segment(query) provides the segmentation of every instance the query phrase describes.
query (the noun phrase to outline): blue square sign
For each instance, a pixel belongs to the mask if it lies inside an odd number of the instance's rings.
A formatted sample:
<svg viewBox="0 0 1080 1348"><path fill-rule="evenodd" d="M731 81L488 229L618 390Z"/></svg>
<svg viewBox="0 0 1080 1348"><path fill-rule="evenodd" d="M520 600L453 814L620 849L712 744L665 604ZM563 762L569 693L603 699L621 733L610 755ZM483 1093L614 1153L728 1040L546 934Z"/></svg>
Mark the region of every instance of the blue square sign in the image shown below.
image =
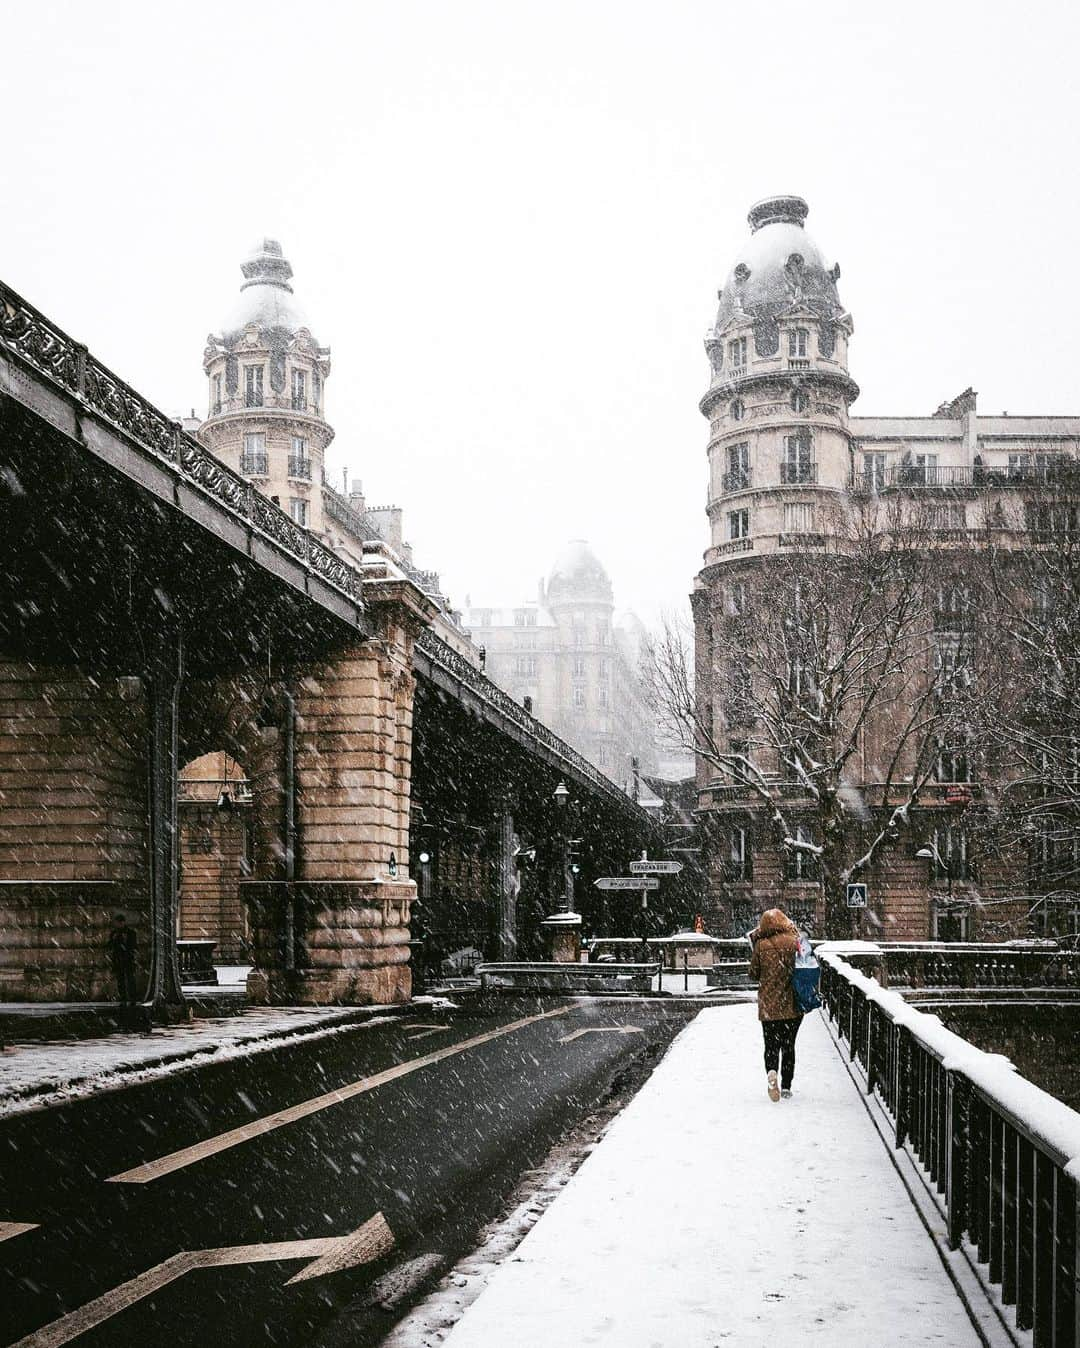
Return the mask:
<svg viewBox="0 0 1080 1348"><path fill-rule="evenodd" d="M866 908L868 904L868 886L864 883L849 883L846 887L846 896L847 906L851 908Z"/></svg>

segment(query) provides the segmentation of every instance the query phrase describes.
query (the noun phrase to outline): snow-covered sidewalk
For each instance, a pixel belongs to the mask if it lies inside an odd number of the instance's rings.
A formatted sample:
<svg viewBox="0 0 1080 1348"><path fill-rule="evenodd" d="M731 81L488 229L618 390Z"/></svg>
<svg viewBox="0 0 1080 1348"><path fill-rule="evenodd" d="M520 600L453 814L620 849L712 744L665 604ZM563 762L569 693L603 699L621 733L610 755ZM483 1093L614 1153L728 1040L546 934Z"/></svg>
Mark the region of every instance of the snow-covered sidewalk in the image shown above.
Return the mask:
<svg viewBox="0 0 1080 1348"><path fill-rule="evenodd" d="M322 1008L313 1007L248 1008L240 1016L209 1018L168 1027L155 1028L151 1034L115 1034L89 1039L17 1043L0 1052L0 1117L148 1080L166 1073L198 1067L281 1047L288 1042L346 1032L358 1026L445 1004L441 999L419 998L404 1007Z"/></svg>
<svg viewBox="0 0 1080 1348"><path fill-rule="evenodd" d="M808 1017L800 1032L794 1096L774 1104L767 1098L756 1007L732 1006L701 1011L565 1189L445 1340L446 1348L565 1348L570 1345L628 1348L709 1348L814 1342L965 1347L980 1342L819 1014Z"/></svg>

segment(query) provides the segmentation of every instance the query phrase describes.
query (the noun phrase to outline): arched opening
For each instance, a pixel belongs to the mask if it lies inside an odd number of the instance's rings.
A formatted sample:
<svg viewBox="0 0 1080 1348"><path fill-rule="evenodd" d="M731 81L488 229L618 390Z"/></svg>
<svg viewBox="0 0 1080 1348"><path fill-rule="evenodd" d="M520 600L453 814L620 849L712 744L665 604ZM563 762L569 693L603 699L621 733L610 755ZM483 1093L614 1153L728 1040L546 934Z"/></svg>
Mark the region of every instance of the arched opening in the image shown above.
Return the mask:
<svg viewBox="0 0 1080 1348"><path fill-rule="evenodd" d="M239 892L240 882L253 873L252 787L245 767L224 750L213 750L190 761L180 770L178 798L181 866L177 937L181 942L214 941L213 964L238 969L251 963L248 917Z"/></svg>

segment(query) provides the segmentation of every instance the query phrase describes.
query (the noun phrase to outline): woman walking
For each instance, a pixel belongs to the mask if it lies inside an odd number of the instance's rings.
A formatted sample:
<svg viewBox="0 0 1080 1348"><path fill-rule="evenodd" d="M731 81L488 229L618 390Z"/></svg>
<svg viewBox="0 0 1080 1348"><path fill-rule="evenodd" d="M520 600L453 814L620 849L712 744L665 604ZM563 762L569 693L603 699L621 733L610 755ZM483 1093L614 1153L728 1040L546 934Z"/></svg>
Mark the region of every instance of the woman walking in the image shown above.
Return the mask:
<svg viewBox="0 0 1080 1348"><path fill-rule="evenodd" d="M769 1099L775 1102L790 1095L795 1065L795 1041L802 1018L796 1002L792 981L798 947L798 933L793 923L780 909L774 908L762 913L758 926L750 935L752 950L749 973L758 983L758 1014L764 1037L764 1056Z"/></svg>

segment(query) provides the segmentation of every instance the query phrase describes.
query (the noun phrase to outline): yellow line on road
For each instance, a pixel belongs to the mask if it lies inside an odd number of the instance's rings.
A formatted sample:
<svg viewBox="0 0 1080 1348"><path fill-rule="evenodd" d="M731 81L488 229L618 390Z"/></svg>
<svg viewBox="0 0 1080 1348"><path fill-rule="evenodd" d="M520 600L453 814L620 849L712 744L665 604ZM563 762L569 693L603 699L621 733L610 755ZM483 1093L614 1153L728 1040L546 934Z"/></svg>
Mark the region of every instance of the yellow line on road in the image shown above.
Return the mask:
<svg viewBox="0 0 1080 1348"><path fill-rule="evenodd" d="M567 1014L572 1007L563 1007L521 1019L457 1044L449 1046L253 1121L242 1126L108 1178L109 1183L147 1183L314 1114L465 1051L509 1034L538 1022Z"/></svg>
<svg viewBox="0 0 1080 1348"><path fill-rule="evenodd" d="M284 1260L304 1259L314 1261L288 1282L294 1282L370 1262L381 1257L394 1247L394 1238L381 1212L351 1235L181 1252L66 1315L19 1340L10 1348L58 1348L190 1272L199 1269Z"/></svg>
<svg viewBox="0 0 1080 1348"><path fill-rule="evenodd" d="M40 1224L34 1223L10 1222L0 1222L0 1242L37 1228Z"/></svg>

